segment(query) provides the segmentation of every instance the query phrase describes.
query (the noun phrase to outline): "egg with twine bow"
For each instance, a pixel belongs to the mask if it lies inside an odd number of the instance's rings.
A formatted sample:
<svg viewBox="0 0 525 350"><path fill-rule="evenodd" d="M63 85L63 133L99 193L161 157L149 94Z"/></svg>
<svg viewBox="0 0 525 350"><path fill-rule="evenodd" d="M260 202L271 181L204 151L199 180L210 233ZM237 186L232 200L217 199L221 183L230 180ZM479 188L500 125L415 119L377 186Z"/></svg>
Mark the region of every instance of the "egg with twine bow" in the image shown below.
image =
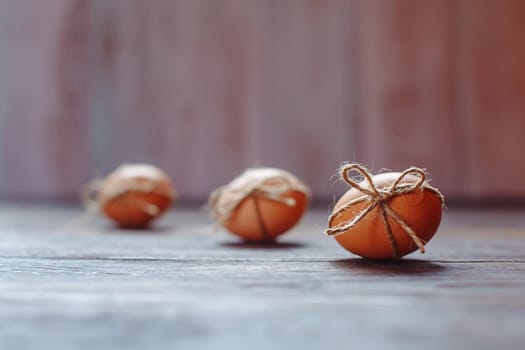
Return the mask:
<svg viewBox="0 0 525 350"><path fill-rule="evenodd" d="M123 228L145 228L155 219L162 215L173 203L175 196L175 190L169 176L157 167L147 164L123 164L116 169L103 180L96 180L90 183L88 190L88 199L94 194L95 200L88 200L86 205L90 211L99 211Z"/></svg>
<svg viewBox="0 0 525 350"><path fill-rule="evenodd" d="M310 190L298 178L286 171L274 168L252 168L247 170L228 184L217 189L210 196L209 204L218 223L225 227L228 231L240 237L247 242L271 242L297 224L307 208L310 196Z"/></svg>
<svg viewBox="0 0 525 350"><path fill-rule="evenodd" d="M340 170L341 178L352 187L339 199L335 205L328 221L329 228L324 232L329 236L333 236L342 247L351 252L364 258L375 259L398 259L418 249L421 253L425 253L425 244L435 235L440 223L445 200L439 190L429 185L426 180L427 176L424 170L416 167L412 167L402 172L391 172L373 175L364 167L355 163L343 165ZM351 177L352 171L358 174L364 179L360 181Z"/></svg>

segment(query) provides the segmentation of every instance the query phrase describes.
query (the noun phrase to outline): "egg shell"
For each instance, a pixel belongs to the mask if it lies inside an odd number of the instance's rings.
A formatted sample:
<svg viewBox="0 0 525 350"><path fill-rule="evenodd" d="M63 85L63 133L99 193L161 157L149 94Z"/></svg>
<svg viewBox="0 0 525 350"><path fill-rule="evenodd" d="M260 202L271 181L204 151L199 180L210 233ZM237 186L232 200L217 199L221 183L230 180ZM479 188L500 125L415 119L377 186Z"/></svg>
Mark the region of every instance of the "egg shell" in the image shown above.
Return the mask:
<svg viewBox="0 0 525 350"><path fill-rule="evenodd" d="M266 186L278 185L282 183L279 179L284 177L293 184L293 189L280 193L280 199L294 199L294 204L290 205L260 196L249 195L243 199L228 218L222 222L223 226L232 233L249 242L258 242L273 241L298 223L306 210L309 200L309 190L293 175L280 169L268 168L257 168L248 170L234 180L222 190L216 205L220 206L232 200L236 200L239 192L241 192L254 181L262 183Z"/></svg>
<svg viewBox="0 0 525 350"><path fill-rule="evenodd" d="M247 241L273 241L275 238L284 233L297 224L301 218L307 206L307 197L303 192L297 191L286 191L282 196L288 198L293 198L296 202L294 206L289 206L283 203L278 202L261 197L257 198L251 197L244 199L234 212L223 224L229 231L239 236ZM260 219L257 216L257 203L260 211ZM260 227L259 219L264 226L265 230Z"/></svg>
<svg viewBox="0 0 525 350"><path fill-rule="evenodd" d="M97 200L101 211L110 219L114 221L122 228L144 228L161 215L173 204L174 196L174 189L171 181L168 175L161 170L153 166L145 164L127 164L119 167L106 178L99 189ZM150 206L157 209L155 213L143 208Z"/></svg>
<svg viewBox="0 0 525 350"><path fill-rule="evenodd" d="M435 234L440 224L442 213L442 200L433 190L423 187L429 183L424 182L422 189L396 196L387 201L388 205L402 218L423 242L428 242ZM362 257L372 259L394 259L393 249L378 207L369 213L353 228L335 237L338 243L347 250ZM397 243L400 257L415 251L417 247L412 239L394 219L388 218L394 238ZM367 200L356 204L345 210L328 222L331 228L349 221L355 217L369 205L371 201ZM402 173L391 172L376 175L371 178L378 189L388 188ZM337 211L351 201L365 194L354 188L350 188L339 200L334 207L333 212ZM417 177L408 174L400 183L405 184L412 184L418 181ZM369 188L368 183L363 181L360 186Z"/></svg>

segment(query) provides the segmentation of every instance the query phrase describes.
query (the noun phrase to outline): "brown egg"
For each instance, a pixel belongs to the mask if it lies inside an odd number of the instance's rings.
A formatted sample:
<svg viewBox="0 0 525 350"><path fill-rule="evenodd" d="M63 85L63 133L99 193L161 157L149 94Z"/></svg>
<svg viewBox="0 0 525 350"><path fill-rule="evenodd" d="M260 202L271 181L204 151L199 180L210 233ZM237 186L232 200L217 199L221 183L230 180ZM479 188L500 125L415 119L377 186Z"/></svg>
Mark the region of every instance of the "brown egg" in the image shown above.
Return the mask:
<svg viewBox="0 0 525 350"><path fill-rule="evenodd" d="M163 171L153 166L145 164L124 164L120 166L104 180L98 189L97 201L100 209L107 217L114 221L120 226L124 228L141 228L145 227L153 220L157 218L165 212L171 205L174 199L175 192L170 179Z"/></svg>
<svg viewBox="0 0 525 350"><path fill-rule="evenodd" d="M379 204L367 214L353 227L334 236L340 245L349 251L364 258L377 259L391 259L401 257L419 249L414 240L392 215L386 215L397 250L397 253L393 248L393 243L389 237L385 223L382 216L381 206ZM410 192L395 195L385 201L388 206L416 235L424 245L432 238L437 230L441 220L443 201L440 193L425 181L420 188ZM351 188L339 199L333 210L334 214L350 202L364 196L366 200L356 203L341 211L338 215L332 216L329 222L329 228L340 227L354 219L372 203L372 198L355 188ZM401 173L391 172L377 175L372 177L373 182L378 190L387 190L400 177ZM406 175L399 183L400 187L417 183L419 178L413 175ZM360 187L371 189L366 180L359 183ZM424 248L420 249L424 253Z"/></svg>
<svg viewBox="0 0 525 350"><path fill-rule="evenodd" d="M247 170L229 184L220 188L213 193L210 199L210 203L217 219L222 225L232 233L247 241L256 242L272 241L298 223L305 211L309 201L310 191L298 178L283 170L272 168L254 168Z"/></svg>

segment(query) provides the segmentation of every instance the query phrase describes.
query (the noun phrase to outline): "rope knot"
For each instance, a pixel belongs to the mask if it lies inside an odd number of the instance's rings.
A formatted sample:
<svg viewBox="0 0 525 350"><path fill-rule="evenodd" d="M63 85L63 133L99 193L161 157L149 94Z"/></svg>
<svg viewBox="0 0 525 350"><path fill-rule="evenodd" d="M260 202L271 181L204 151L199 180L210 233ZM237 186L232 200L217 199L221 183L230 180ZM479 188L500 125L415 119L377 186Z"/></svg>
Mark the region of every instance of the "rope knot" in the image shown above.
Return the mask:
<svg viewBox="0 0 525 350"><path fill-rule="evenodd" d="M388 201L389 200L394 196L395 196L395 193L393 192L383 190L379 190L377 195L376 198L377 198L376 200L381 204Z"/></svg>
<svg viewBox="0 0 525 350"><path fill-rule="evenodd" d="M443 204L444 199L441 193L436 189L425 183L426 178L426 174L423 169L415 167L411 167L402 172L393 182L391 185L384 188L378 188L374 182L371 174L366 168L359 164L355 163L351 163L341 167L340 172L341 177L350 187L354 188L363 194L363 195L351 201L330 215L329 220L329 225L333 219L355 204L366 201L369 203L366 208L353 218L336 226L326 229L325 234L332 236L338 236L353 228L372 211L377 207L380 214L391 244L394 258L399 258L399 252L398 245L393 235L389 220L395 221L412 239L419 249L421 253L425 253L424 243L400 216L389 206L388 202L393 198L397 196L421 190L425 188L433 191L440 199ZM418 180L413 183L401 182L409 175L416 177ZM362 181L351 176L352 171L356 173L364 179Z"/></svg>

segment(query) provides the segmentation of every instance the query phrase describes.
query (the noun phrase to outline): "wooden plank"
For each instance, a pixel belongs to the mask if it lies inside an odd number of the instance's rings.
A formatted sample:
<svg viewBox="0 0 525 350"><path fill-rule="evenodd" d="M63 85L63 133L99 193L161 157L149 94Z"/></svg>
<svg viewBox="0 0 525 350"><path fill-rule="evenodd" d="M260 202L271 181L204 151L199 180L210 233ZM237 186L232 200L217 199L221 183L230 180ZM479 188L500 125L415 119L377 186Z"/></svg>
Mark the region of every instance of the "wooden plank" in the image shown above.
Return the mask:
<svg viewBox="0 0 525 350"><path fill-rule="evenodd" d="M104 221L97 221L72 229L62 224L79 215L78 209L43 206L16 206L5 204L0 206L0 347L31 349L43 342L54 348L136 349L175 346L202 349L248 347L256 349L281 348L330 348L351 340L355 346L382 346L394 349L440 349L444 347L468 349L520 349L525 339L523 321L525 284L522 277L525 266L525 216L523 211L448 211L438 235L429 244L428 255L415 254L398 263L372 262L353 257L322 233L327 213L311 211L302 223L276 246L244 246L225 233L211 230L211 222L203 212L177 211L169 214L149 232L115 230Z"/></svg>
<svg viewBox="0 0 525 350"><path fill-rule="evenodd" d="M252 68L250 50L251 45L250 2L234 1L205 2L201 1L169 1L160 0L150 2L136 1L124 3L101 1L96 4L96 16L100 22L95 29L97 57L102 61L96 67L97 91L107 91L106 86L113 86L109 97L105 93L98 96L100 129L112 130L102 142L112 150L108 157L106 149L99 149L97 153L105 172L120 162L151 162L165 169L172 175L182 197L203 200L213 188L226 182L242 170L245 157L244 121L246 113L249 73Z"/></svg>
<svg viewBox="0 0 525 350"><path fill-rule="evenodd" d="M520 0L494 1L413 0L369 1L319 0L255 1L230 0L206 1L178 0L126 1L36 0L0 1L0 196L61 198L74 197L83 183L94 175L107 173L123 161L147 161L163 167L173 176L183 198L203 201L213 187L224 183L248 166L270 165L288 168L311 185L317 198L325 199L344 189L333 186L331 176L341 160L362 161L375 170L384 167L398 170L413 164L428 168L435 184L451 197L477 198L498 197L521 199L525 193L522 182L525 169L515 151L524 148L523 88L524 83L523 4Z"/></svg>
<svg viewBox="0 0 525 350"><path fill-rule="evenodd" d="M463 41L464 51L462 57L465 104L464 114L467 127L468 154L466 163L468 167L469 181L466 187L469 198L485 198L489 197L522 199L525 194L525 185L522 180L525 175L525 166L519 155L525 147L525 68L523 64L525 57L525 45L522 34L525 30L525 3L521 1L483 1L463 1Z"/></svg>
<svg viewBox="0 0 525 350"><path fill-rule="evenodd" d="M13 19L6 22L2 59L7 66L9 86L2 89L6 94L3 105L7 119L2 123L3 194L9 196L74 197L90 177L106 174L122 162L148 162L161 166L173 176L183 198L204 200L212 189L228 181L246 166L246 119L251 109L249 100L253 56L252 51L252 3L238 0L208 1L104 1L53 1L44 5L39 1L24 0L15 4L4 0L1 5Z"/></svg>
<svg viewBox="0 0 525 350"><path fill-rule="evenodd" d="M321 6L316 2L309 2L304 10L304 2L276 2L265 4L247 1L230 0L219 2L171 1L147 3L136 2L122 10L115 3L99 2L95 18L100 18L97 49L103 61L98 65L99 91L105 91L104 86L112 86L121 94L98 94L99 132L107 138L91 143L105 145L98 148L96 157L106 164L114 164L122 161L149 161L160 165L173 175L183 197L203 200L213 188L226 182L249 166L266 165L283 167L304 177L320 197L329 198L333 191L330 178L341 160L352 158L351 137L347 133L334 135L334 129L346 130L350 126L347 78L348 74L346 25L348 16L344 2L334 1ZM109 42L117 43L118 53L103 48ZM334 127L319 122L321 116L333 121ZM111 121L102 121L102 115L112 115ZM293 126L298 120L300 116L302 127ZM333 144L331 148L325 146L327 139ZM109 157L106 149L113 150ZM103 172L110 171L106 165Z"/></svg>
<svg viewBox="0 0 525 350"><path fill-rule="evenodd" d="M463 184L457 170L464 158L462 152L464 145L461 132L457 127L457 97L455 75L456 42L458 15L458 3L454 1L428 0L415 0L369 1L354 1L356 41L354 45L357 86L356 90L357 116L357 159L377 171L384 168L400 171L412 165L428 168L435 185L453 196Z"/></svg>
<svg viewBox="0 0 525 350"><path fill-rule="evenodd" d="M86 118L87 64L86 59L87 21L88 9L85 1L53 0L44 2L27 0L17 1L0 1L3 34L0 38L2 70L2 116L0 148L1 152L3 185L0 189L0 194L21 197L33 197L62 196L77 192L80 184L86 180L86 172L89 167L85 130Z"/></svg>
<svg viewBox="0 0 525 350"><path fill-rule="evenodd" d="M334 192L342 188L334 187L332 176L342 161L354 159L354 136L352 108L352 88L350 38L351 14L349 8L350 3L345 1L312 1L292 0L288 1L270 1L259 3L256 87L256 105L251 118L250 134L251 146L251 164L283 167L303 178L312 188L317 198L331 199Z"/></svg>

